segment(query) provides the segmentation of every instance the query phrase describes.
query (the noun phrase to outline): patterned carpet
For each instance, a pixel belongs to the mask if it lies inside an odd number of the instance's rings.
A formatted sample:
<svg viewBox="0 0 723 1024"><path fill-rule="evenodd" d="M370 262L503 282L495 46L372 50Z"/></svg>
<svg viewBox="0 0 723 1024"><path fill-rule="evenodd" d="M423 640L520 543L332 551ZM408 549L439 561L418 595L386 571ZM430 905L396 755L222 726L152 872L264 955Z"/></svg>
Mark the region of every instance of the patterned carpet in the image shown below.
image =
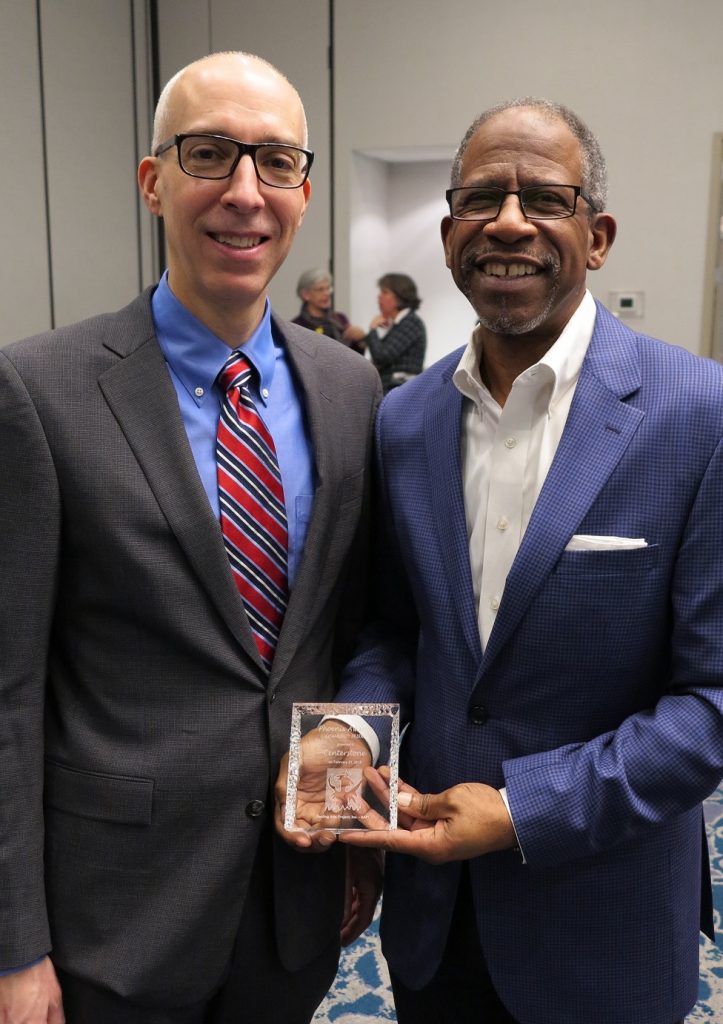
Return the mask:
<svg viewBox="0 0 723 1024"><path fill-rule="evenodd" d="M314 1017L314 1024L367 1024L371 1022L396 1021L389 988L388 972L379 947L378 924L376 919L371 928L351 947L343 953L336 982ZM723 1020L723 786L723 784L704 807L710 846L716 911L715 919L718 944L713 944L701 936L699 1001L686 1020L687 1024L717 1024Z"/></svg>

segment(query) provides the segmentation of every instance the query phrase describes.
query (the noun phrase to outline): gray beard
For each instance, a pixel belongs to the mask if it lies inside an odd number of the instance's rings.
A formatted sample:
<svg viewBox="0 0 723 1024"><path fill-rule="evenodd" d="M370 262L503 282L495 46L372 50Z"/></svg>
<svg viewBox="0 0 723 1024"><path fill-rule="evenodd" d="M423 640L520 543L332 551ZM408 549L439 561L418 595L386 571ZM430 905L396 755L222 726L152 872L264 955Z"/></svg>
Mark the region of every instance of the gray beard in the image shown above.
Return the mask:
<svg viewBox="0 0 723 1024"><path fill-rule="evenodd" d="M552 282L552 288L544 307L533 316L527 319L520 319L520 315L513 309L509 309L507 299L501 299L497 310L492 314L483 316L476 310L480 324L494 334L513 336L523 335L536 330L548 317L554 305L557 296L559 263L550 255L542 263L550 274ZM476 264L478 257L471 253L465 261L462 278L463 284L463 291L471 305L475 308L472 284L473 274L477 273Z"/></svg>
<svg viewBox="0 0 723 1024"><path fill-rule="evenodd" d="M523 321L514 312L506 309L506 302L503 302L499 310L490 316L482 316L478 314L479 323L492 333L501 335L514 336L526 334L535 331L547 318L554 304L556 289L554 289L543 309L534 316Z"/></svg>

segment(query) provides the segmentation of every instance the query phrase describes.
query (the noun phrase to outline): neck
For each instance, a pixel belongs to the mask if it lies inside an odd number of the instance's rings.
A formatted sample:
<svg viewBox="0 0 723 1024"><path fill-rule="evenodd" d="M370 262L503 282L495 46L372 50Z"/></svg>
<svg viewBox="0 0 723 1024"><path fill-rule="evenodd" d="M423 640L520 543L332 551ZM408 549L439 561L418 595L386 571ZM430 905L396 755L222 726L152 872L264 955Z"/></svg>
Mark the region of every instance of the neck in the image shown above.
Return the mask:
<svg viewBox="0 0 723 1024"><path fill-rule="evenodd" d="M306 302L306 310L307 314L313 318L317 319L321 319L327 311L309 302Z"/></svg>
<svg viewBox="0 0 723 1024"><path fill-rule="evenodd" d="M258 296L249 303L200 301L193 296L187 296L176 291L169 275L169 286L183 306L230 348L234 349L244 344L258 327L264 315L266 299L265 292Z"/></svg>
<svg viewBox="0 0 723 1024"><path fill-rule="evenodd" d="M540 341L533 343L525 340L523 336L509 336L495 335L481 327L480 364L480 374L491 395L500 406L504 405L516 378L528 368L538 362L551 347L552 342Z"/></svg>

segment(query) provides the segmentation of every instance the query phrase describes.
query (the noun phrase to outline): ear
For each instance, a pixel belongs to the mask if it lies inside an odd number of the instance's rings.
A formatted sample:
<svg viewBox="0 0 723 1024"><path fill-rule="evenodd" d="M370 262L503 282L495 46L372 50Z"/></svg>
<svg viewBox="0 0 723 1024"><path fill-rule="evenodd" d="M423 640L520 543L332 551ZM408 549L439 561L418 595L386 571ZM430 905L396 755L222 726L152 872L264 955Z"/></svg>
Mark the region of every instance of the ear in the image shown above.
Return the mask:
<svg viewBox="0 0 723 1024"><path fill-rule="evenodd" d="M453 227L454 223L453 219L449 216L445 216L441 222L440 228L445 254L445 262L447 267L451 269L451 258L450 233Z"/></svg>
<svg viewBox="0 0 723 1024"><path fill-rule="evenodd" d="M162 216L160 197L157 190L158 176L158 158L146 155L141 161L138 168L137 179L140 191L144 202L151 213L157 216Z"/></svg>
<svg viewBox="0 0 723 1024"><path fill-rule="evenodd" d="M606 261L607 256L616 236L617 226L615 219L608 213L596 213L591 217L590 229L591 243L587 260L587 269L592 270L600 269Z"/></svg>
<svg viewBox="0 0 723 1024"><path fill-rule="evenodd" d="M298 222L299 226L301 225L311 196L311 183L308 177L301 188L304 199Z"/></svg>

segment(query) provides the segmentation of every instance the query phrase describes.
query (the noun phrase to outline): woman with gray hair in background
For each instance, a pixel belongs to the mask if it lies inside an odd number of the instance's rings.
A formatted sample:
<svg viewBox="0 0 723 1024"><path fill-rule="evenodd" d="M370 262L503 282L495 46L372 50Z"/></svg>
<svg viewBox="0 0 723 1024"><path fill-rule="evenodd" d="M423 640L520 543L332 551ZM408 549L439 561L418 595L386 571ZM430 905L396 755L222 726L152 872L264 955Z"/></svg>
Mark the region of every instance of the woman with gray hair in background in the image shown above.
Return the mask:
<svg viewBox="0 0 723 1024"><path fill-rule="evenodd" d="M379 293L378 300L380 314L371 321L370 330L363 340L380 375L384 393L422 372L426 345L426 327L416 312L421 303L415 283L409 276L399 273L387 273L378 280Z"/></svg>
<svg viewBox="0 0 723 1024"><path fill-rule="evenodd" d="M292 322L339 341L361 353L365 351L362 343L365 333L363 329L352 325L344 314L332 309L332 301L333 287L331 275L326 271L319 269L310 269L302 273L297 284L297 294L302 301L302 307L299 314Z"/></svg>

